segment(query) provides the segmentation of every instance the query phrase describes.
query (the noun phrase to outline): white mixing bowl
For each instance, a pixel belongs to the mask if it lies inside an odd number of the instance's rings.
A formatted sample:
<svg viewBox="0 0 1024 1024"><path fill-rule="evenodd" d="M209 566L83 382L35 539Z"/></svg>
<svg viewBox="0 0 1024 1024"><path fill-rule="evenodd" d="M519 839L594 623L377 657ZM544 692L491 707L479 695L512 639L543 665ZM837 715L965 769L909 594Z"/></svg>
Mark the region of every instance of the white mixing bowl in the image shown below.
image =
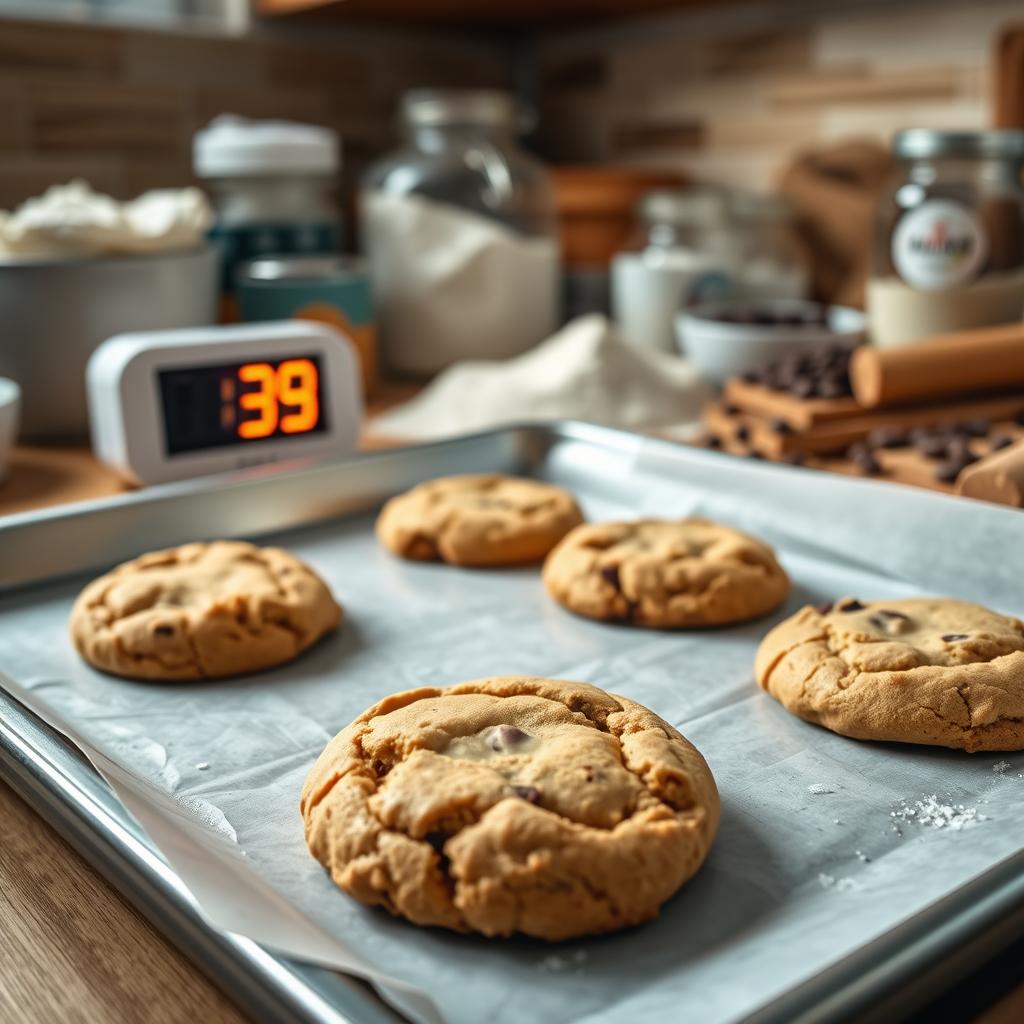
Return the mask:
<svg viewBox="0 0 1024 1024"><path fill-rule="evenodd" d="M822 311L820 304L801 300L760 300L747 302L733 300L704 303L681 312L675 322L677 346L707 379L720 383L730 377L757 370L788 355L812 350L826 344L844 344L852 347L863 340L866 324L865 314L852 308L833 306L824 308L824 322L814 315ZM751 313L764 314L771 317L808 321L799 323L773 323L739 322L723 319Z"/></svg>

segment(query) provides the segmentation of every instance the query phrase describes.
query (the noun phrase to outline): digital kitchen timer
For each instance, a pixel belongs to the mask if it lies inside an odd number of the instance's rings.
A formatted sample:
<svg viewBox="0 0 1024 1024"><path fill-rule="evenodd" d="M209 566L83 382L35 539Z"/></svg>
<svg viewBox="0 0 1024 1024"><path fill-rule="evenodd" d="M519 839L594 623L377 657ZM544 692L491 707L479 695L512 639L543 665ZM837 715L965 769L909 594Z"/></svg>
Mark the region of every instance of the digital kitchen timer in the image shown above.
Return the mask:
<svg viewBox="0 0 1024 1024"><path fill-rule="evenodd" d="M357 361L350 341L339 331L316 322L292 321L122 334L109 339L96 348L87 365L86 378L93 449L96 456L132 481L145 484L165 482L303 456L340 456L356 447L363 408Z"/></svg>

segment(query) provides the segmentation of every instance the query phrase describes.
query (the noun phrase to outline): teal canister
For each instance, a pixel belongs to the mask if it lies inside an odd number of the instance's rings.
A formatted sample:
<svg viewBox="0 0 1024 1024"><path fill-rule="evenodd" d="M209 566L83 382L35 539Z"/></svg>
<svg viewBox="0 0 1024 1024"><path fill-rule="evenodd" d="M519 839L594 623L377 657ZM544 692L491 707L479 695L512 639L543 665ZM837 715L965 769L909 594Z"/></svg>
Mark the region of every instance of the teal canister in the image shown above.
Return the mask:
<svg viewBox="0 0 1024 1024"><path fill-rule="evenodd" d="M369 275L364 261L356 257L340 256L274 256L254 260L241 265L236 272L235 287L241 319L247 322L262 322L287 319L307 319L329 324L350 338L361 360L364 394L371 395L377 383L377 334L373 311Z"/></svg>

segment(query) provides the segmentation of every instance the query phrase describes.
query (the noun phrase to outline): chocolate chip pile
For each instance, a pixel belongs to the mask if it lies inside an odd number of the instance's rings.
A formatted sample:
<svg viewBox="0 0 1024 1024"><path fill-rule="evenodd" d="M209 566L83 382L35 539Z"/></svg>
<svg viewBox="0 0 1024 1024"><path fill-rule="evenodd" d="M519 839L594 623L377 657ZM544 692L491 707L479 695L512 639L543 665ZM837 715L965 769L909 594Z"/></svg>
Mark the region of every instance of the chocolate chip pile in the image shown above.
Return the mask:
<svg viewBox="0 0 1024 1024"><path fill-rule="evenodd" d="M882 472L876 454L879 449L913 448L925 457L936 461L934 476L938 482L953 483L963 469L986 455L1000 450L1014 443L1013 435L1003 432L991 434L992 426L990 420L976 419L927 427L916 427L909 430L895 427L882 427L871 432L865 441L854 444L846 452L847 457L865 473L874 474ZM979 452L976 440L987 439L987 449ZM1016 416L1016 423L1024 427L1024 410Z"/></svg>
<svg viewBox="0 0 1024 1024"><path fill-rule="evenodd" d="M777 391L785 391L801 399L816 398L835 399L852 395L849 373L849 366L852 349L842 345L820 346L811 352L788 356L761 369L745 373L741 378L744 382L758 385Z"/></svg>
<svg viewBox="0 0 1024 1024"><path fill-rule="evenodd" d="M827 311L824 305L807 305L786 313L756 307L736 308L714 316L713 319L717 322L756 326L810 326L823 327L828 326Z"/></svg>

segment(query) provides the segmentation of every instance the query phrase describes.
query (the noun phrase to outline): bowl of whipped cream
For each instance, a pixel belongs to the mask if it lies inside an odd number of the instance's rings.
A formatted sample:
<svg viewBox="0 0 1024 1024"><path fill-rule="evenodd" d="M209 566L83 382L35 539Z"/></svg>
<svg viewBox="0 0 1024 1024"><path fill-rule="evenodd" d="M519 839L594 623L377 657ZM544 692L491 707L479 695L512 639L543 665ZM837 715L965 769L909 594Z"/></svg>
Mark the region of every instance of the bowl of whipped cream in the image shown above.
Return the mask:
<svg viewBox="0 0 1024 1024"><path fill-rule="evenodd" d="M81 439L89 434L84 368L92 351L105 339L120 332L209 325L217 320L218 252L206 239L213 215L204 193L194 188L151 191L125 203L94 191L83 181L53 187L10 212L0 212L0 309L4 313L0 334L0 376L14 380L21 389L21 437L30 440Z"/></svg>

